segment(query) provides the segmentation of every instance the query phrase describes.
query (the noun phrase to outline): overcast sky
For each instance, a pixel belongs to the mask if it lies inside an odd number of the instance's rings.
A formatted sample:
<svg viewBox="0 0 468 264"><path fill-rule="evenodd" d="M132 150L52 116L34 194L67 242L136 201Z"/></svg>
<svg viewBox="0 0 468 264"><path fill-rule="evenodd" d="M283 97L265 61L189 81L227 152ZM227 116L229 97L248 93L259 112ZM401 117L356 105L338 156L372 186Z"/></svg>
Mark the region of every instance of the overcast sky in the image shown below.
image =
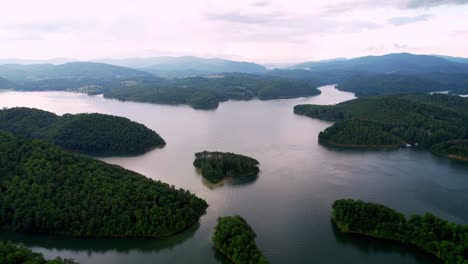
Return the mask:
<svg viewBox="0 0 468 264"><path fill-rule="evenodd" d="M2 15L0 19L0 58L44 59L62 57L86 60L90 59L107 58L192 55L206 57L219 57L264 63L275 62L290 62L400 52L407 52L423 54L439 54L468 57L468 0L327 0L287 0L283 1L215 0L131 0L17 0L2 2Z"/></svg>

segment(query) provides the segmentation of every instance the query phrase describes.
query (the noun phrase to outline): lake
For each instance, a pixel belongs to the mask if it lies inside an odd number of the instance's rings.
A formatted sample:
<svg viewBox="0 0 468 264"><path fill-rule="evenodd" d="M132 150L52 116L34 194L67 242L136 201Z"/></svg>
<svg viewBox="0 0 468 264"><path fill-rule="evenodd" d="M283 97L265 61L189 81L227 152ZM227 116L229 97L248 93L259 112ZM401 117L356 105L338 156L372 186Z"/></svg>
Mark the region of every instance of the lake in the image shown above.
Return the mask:
<svg viewBox="0 0 468 264"><path fill-rule="evenodd" d="M51 236L1 233L0 239L20 242L50 258L58 256L73 258L81 263L228 263L213 249L211 238L217 217L238 214L245 218L257 233L257 245L272 263L440 263L433 257L416 249L389 242L340 234L330 222L332 201L342 198L352 198L384 204L408 214L430 212L448 220L468 224L468 164L434 156L430 153L405 149L393 151L357 151L326 148L318 144L318 133L333 124L293 114L293 106L297 104L333 104L355 98L353 94L336 90L333 86L320 87L322 94L314 97L283 100L259 101L230 101L220 104L218 109L210 111L195 110L187 106L175 106L116 101L93 96L63 92L24 92L6 91L0 92L0 107L24 106L42 109L60 114L68 113L95 112L128 117L157 131L167 142L166 146L136 157L115 157L99 158L106 162L120 165L152 178L189 190L206 200L210 207L197 225L175 236L159 239L81 239ZM214 186L206 183L193 167L194 153L204 150L227 151L248 155L259 160L261 172L257 178L249 182L227 182L222 186Z"/></svg>

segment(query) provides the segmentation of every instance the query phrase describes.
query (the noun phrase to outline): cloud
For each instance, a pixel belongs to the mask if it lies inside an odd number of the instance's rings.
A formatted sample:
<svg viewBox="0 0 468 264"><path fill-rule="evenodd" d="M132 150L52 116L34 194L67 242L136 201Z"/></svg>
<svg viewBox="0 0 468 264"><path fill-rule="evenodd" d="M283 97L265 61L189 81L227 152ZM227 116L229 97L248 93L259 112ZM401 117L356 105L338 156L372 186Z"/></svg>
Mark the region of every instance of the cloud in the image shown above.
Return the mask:
<svg viewBox="0 0 468 264"><path fill-rule="evenodd" d="M433 18L433 16L429 14L424 14L420 15L411 17L396 17L388 19L388 22L393 25L396 26L400 26L415 23L426 21L427 21Z"/></svg>
<svg viewBox="0 0 468 264"><path fill-rule="evenodd" d="M410 9L423 8L429 8L437 6L446 5L459 5L468 4L468 0L400 0L399 3L399 7L402 8Z"/></svg>
<svg viewBox="0 0 468 264"><path fill-rule="evenodd" d="M214 13L206 14L206 18L212 20L216 20L235 23L246 24L267 24L278 21L284 19L285 14L278 12L267 13L261 14L256 14L252 13L248 14L246 13L242 13L239 11L229 11L231 12L218 13Z"/></svg>
<svg viewBox="0 0 468 264"><path fill-rule="evenodd" d="M352 0L350 1L345 1L325 6L325 13L332 14L340 13L362 9L383 8L389 7L393 7L399 9L426 9L438 6L449 5L461 5L468 4L468 0Z"/></svg>
<svg viewBox="0 0 468 264"><path fill-rule="evenodd" d="M66 32L88 29L92 29L93 22L85 19L79 20L64 19L62 20L36 21L24 23L8 24L0 25L1 30L21 32L51 33Z"/></svg>
<svg viewBox="0 0 468 264"><path fill-rule="evenodd" d="M267 1L255 1L257 2L253 2L251 5L255 7L265 7L271 5L271 3Z"/></svg>
<svg viewBox="0 0 468 264"><path fill-rule="evenodd" d="M408 45L404 44L394 43L394 48L397 49L407 49L408 47Z"/></svg>

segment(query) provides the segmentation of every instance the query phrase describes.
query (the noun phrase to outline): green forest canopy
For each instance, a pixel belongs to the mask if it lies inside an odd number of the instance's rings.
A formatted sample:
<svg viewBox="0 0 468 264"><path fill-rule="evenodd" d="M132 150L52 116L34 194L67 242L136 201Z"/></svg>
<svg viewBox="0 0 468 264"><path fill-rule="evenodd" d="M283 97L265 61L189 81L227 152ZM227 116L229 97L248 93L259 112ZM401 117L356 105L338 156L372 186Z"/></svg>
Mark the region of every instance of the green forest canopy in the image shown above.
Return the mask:
<svg viewBox="0 0 468 264"><path fill-rule="evenodd" d="M323 143L342 146L371 145L379 146L408 144L427 149L444 142L455 140L459 143L468 138L468 99L457 96L436 94L432 95L421 94L417 95L393 95L362 98L349 101L332 106L306 105L298 105L294 107L294 113L324 120L337 122L319 134L319 140ZM458 148L441 149L449 145L441 144L434 153L450 153L454 155L466 155L466 144L458 144Z"/></svg>
<svg viewBox="0 0 468 264"><path fill-rule="evenodd" d="M267 259L265 258L257 247L255 241L256 234L253 230L243 218L239 216L218 217L218 223L215 228L215 231L212 239L216 248L233 262L237 264L264 264L268 263Z"/></svg>
<svg viewBox="0 0 468 264"><path fill-rule="evenodd" d="M338 200L333 203L332 219L340 231L348 233L354 233L373 237L393 240L401 242L405 244L412 244L434 255L443 260L448 264L464 264L468 263L468 226L451 223L441 219L431 214L427 213L422 216L414 215L408 219L402 214L392 209L382 205L349 199Z"/></svg>
<svg viewBox="0 0 468 264"><path fill-rule="evenodd" d="M159 181L154 181L134 172L81 155L65 151L54 145L41 141L25 139L5 132L0 132L0 202L0 228L11 231L26 232L34 232L82 237L153 237L166 236L183 230L197 222L208 206L206 202L185 190L175 188Z"/></svg>
<svg viewBox="0 0 468 264"><path fill-rule="evenodd" d="M200 170L203 177L212 183L217 183L228 177L247 177L256 176L259 172L259 167L258 169L259 162L253 158L242 155L226 152L215 152L203 151L195 154L194 166Z"/></svg>
<svg viewBox="0 0 468 264"><path fill-rule="evenodd" d="M22 263L31 264L78 264L72 260L68 259L57 258L53 260L48 260L44 259L43 255L39 253L36 253L27 248L22 245L14 244L10 242L6 242L0 241L0 263L5 264L24 264Z"/></svg>
<svg viewBox="0 0 468 264"><path fill-rule="evenodd" d="M96 113L90 114L66 114L62 116L58 116L53 113L37 109L27 108L12 108L0 110L0 129L29 138L45 140L60 146L66 149L82 153L100 155L120 155L141 154L153 148L165 145L164 140L155 132L143 125L132 121L126 118Z"/></svg>
<svg viewBox="0 0 468 264"><path fill-rule="evenodd" d="M249 100L254 98L258 98L262 100L285 98L290 98L317 95L321 92L316 88L322 84L313 80L307 80L309 81L284 79L276 77L267 77L245 74L222 74L213 76L201 77L178 78L154 83L138 83L136 86L115 88L104 92L104 97L127 101L133 101L166 104L186 104L191 106L196 109L213 109L218 107L219 102L230 100Z"/></svg>

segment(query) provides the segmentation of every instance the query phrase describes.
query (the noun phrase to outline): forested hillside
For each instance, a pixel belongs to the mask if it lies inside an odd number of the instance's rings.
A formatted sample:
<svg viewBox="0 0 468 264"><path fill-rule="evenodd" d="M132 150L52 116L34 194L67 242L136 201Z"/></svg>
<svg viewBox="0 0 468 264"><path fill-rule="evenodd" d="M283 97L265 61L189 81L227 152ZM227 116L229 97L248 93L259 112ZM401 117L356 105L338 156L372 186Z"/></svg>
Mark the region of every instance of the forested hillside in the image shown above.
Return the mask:
<svg viewBox="0 0 468 264"><path fill-rule="evenodd" d="M334 106L304 105L297 105L294 109L294 113L316 118L338 122L319 134L319 140L323 143L342 146L381 146L409 144L421 148L430 148L437 144L454 140L463 140L468 138L468 99L456 96L435 94L436 95L421 95L380 96L358 99L338 104ZM443 144L438 146L436 152L441 153L453 153L465 155L463 151L457 151L461 148L444 149L449 147L449 144Z"/></svg>
<svg viewBox="0 0 468 264"><path fill-rule="evenodd" d="M321 93L317 88L322 83L312 80L306 81L282 79L275 77L263 77L245 74L224 74L204 77L181 78L165 81L151 85L139 85L112 89L104 93L104 97L122 100L166 104L186 104L198 109L212 109L217 107L219 103L230 99L235 100L249 100L253 98L258 98L262 100L285 98L291 98L316 95Z"/></svg>
<svg viewBox="0 0 468 264"><path fill-rule="evenodd" d="M164 140L155 132L143 125L132 121L126 118L101 114L78 114L74 115L68 114L61 116L56 115L53 113L31 108L12 108L0 110L0 129L6 131L26 137L45 140L60 146L66 149L83 153L99 155L126 155L143 153L153 148L165 145Z"/></svg>
<svg viewBox="0 0 468 264"><path fill-rule="evenodd" d="M206 202L185 190L175 188L159 181L155 181L128 170L96 160L86 156L71 153L49 143L22 138L5 132L0 132L0 205L0 229L21 232L31 232L82 237L153 237L166 236L183 230L197 222L208 206Z"/></svg>
<svg viewBox="0 0 468 264"><path fill-rule="evenodd" d="M379 204L369 203L349 199L345 200L338 200L333 203L332 219L340 231L348 233L354 233L379 238L395 240L405 244L411 244L420 248L438 257L448 264L464 264L468 262L468 226L451 223L441 219L431 214L427 213L422 216L414 215L408 219L402 214L392 209Z"/></svg>
<svg viewBox="0 0 468 264"><path fill-rule="evenodd" d="M95 93L104 91L104 90L122 86L121 82L130 79L135 79L137 80L147 78L154 79L154 77L149 73L134 69L107 64L86 62L71 62L59 65L47 64L34 64L30 65L12 64L8 64L0 65L0 76L15 84L14 88L19 90L34 91L51 91L58 90L77 91Z"/></svg>
<svg viewBox="0 0 468 264"><path fill-rule="evenodd" d="M457 58L456 62L450 58L445 58L435 55L420 55L405 53L397 53L378 56L368 56L351 59L343 59L302 63L294 66L289 69L271 71L264 74L286 78L306 80L310 78L314 78L328 84L338 84L338 89L355 93L360 97L376 95L411 93L424 93L436 91L450 91L455 94L468 94L468 63L460 63L462 58Z"/></svg>

